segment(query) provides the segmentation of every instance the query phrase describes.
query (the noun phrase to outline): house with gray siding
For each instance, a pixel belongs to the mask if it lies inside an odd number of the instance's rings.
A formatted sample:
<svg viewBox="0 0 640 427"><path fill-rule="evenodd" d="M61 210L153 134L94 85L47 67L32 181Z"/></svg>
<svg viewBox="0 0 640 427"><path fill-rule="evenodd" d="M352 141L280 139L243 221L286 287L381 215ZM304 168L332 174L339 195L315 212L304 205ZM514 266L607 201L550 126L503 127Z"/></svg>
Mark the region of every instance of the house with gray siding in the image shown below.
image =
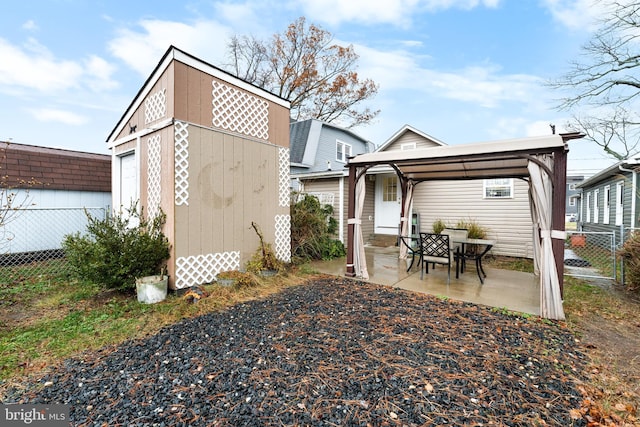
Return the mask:
<svg viewBox="0 0 640 427"><path fill-rule="evenodd" d="M626 159L611 166L592 176L576 186L580 193L578 200L578 230L590 232L622 232L625 236L627 231L640 227L638 215L638 174L640 170L640 157Z"/></svg>
<svg viewBox="0 0 640 427"><path fill-rule="evenodd" d="M338 238L344 242L346 237L347 187L348 170L346 166L349 157L373 151L373 143L347 129L315 119L310 119L290 123L290 168L291 190L317 196L321 203L331 205L339 225Z"/></svg>

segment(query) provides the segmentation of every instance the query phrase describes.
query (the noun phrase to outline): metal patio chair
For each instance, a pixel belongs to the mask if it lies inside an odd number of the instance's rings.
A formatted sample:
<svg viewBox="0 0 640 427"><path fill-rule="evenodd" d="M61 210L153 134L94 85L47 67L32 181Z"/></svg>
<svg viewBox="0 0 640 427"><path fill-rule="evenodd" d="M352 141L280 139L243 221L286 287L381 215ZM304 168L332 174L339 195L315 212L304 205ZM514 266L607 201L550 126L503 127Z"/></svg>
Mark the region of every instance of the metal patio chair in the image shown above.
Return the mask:
<svg viewBox="0 0 640 427"><path fill-rule="evenodd" d="M420 249L420 240L419 236L399 236L402 244L407 247L407 254L411 256L411 262L409 266L406 271L409 272L413 266L415 261L416 256L418 256L418 265L422 264L421 263L422 257L422 253Z"/></svg>
<svg viewBox="0 0 640 427"><path fill-rule="evenodd" d="M422 254L421 267L421 280L424 272L429 273L429 263L447 265L448 269L448 283L450 282L451 268L451 263L452 257L451 252L449 235L445 234L427 233L420 233L420 245Z"/></svg>

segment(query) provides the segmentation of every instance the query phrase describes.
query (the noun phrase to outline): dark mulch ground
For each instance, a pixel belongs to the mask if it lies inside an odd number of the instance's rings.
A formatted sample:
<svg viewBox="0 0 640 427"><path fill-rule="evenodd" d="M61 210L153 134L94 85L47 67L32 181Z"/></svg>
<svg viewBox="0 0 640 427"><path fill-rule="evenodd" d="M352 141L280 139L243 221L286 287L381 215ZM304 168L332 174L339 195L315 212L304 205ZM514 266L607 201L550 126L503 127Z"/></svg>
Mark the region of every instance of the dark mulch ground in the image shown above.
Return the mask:
<svg viewBox="0 0 640 427"><path fill-rule="evenodd" d="M483 307L334 277L288 289L267 299L241 304L224 311L182 321L149 338L70 360L39 382L9 393L12 402L70 404L73 425L245 426L386 426L442 425L549 426L584 425L570 417L570 410L580 407L579 379L584 357L575 350L574 337L561 326L536 319L523 319Z"/></svg>

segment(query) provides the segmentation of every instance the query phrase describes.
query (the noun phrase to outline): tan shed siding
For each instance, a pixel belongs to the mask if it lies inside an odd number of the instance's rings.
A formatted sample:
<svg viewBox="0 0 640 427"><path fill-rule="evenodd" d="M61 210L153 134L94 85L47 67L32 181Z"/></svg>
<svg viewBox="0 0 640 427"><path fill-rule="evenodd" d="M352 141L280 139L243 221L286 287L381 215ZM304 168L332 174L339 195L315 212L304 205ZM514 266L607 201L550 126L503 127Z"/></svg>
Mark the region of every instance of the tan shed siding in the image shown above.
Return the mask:
<svg viewBox="0 0 640 427"><path fill-rule="evenodd" d="M288 148L290 147L289 109L274 103L270 103L269 108L269 142Z"/></svg>
<svg viewBox="0 0 640 427"><path fill-rule="evenodd" d="M430 141L419 135L413 132L406 132L384 150L386 151L401 150L402 144L412 143L416 143L416 149L421 148L425 148L436 147L441 146L434 142Z"/></svg>
<svg viewBox="0 0 640 427"><path fill-rule="evenodd" d="M164 231L170 242L175 241L174 219L175 215L173 169L174 171L174 128L171 126L147 135L141 138L139 157L140 165L140 192L139 196L141 205L144 209L145 213L149 214L149 196L148 192L149 172L148 168L149 154L149 141L156 135L160 135L160 157L161 161L160 168L160 207L167 217L167 219ZM170 249L170 258L168 262L168 272L171 281L175 276L175 244Z"/></svg>
<svg viewBox="0 0 640 427"><path fill-rule="evenodd" d="M137 145L137 141L138 140L134 139L132 140L127 142L119 145L114 148L116 156L117 155L119 155L135 149Z"/></svg>
<svg viewBox="0 0 640 427"><path fill-rule="evenodd" d="M420 212L421 232L432 232L432 226L435 220L442 219L449 225L455 225L458 220L474 220L484 227L488 229L487 238L497 240L496 244L492 250L493 254L500 255L531 258L533 256L532 229L528 197L528 186L526 182L515 179L514 184L515 197L508 199L483 199L483 180L461 181L434 181L421 183L416 188L413 209L413 213Z"/></svg>
<svg viewBox="0 0 640 427"><path fill-rule="evenodd" d="M175 72L175 118L181 120L197 124L211 128L212 108L212 86L211 82L213 77L203 72L179 62L174 62Z"/></svg>
<svg viewBox="0 0 640 427"><path fill-rule="evenodd" d="M128 124L124 126L122 130L118 135L116 140L127 136L132 133L130 127L135 126L135 131L139 132L153 125L153 124L173 117L174 111L173 103L174 101L174 77L173 73L175 62L172 62L167 68L140 104L129 120ZM160 118L148 124L145 123L145 101L150 97L156 96L157 92L165 90L166 113Z"/></svg>
<svg viewBox="0 0 640 427"><path fill-rule="evenodd" d="M259 240L251 225L253 221L259 226L267 242L273 245L275 241L275 215L289 215L289 209L278 205L278 155L278 147L199 127L189 125L189 196L188 205L176 206L175 228L176 232L175 245L176 258L240 251L240 266L244 267L259 245Z"/></svg>

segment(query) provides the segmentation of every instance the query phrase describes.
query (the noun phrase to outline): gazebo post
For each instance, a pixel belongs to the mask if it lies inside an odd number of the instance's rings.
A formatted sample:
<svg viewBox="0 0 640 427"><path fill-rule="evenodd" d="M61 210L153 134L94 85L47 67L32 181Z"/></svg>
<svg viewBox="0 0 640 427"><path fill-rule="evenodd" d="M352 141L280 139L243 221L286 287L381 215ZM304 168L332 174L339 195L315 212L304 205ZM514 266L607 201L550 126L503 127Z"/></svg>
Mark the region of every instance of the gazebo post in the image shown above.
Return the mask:
<svg viewBox="0 0 640 427"><path fill-rule="evenodd" d="M347 254L346 277L355 277L354 258L354 229L355 225L352 221L348 221L347 230ZM348 201L347 218L350 219L354 217L355 213L355 197L356 175L357 171L355 166L349 164L348 183Z"/></svg>
<svg viewBox="0 0 640 427"><path fill-rule="evenodd" d="M565 145L565 149L555 151L554 156L553 180L552 217L552 230L565 231L566 192L567 149ZM560 290L560 295L564 297L564 240L558 239L552 239L552 245Z"/></svg>

